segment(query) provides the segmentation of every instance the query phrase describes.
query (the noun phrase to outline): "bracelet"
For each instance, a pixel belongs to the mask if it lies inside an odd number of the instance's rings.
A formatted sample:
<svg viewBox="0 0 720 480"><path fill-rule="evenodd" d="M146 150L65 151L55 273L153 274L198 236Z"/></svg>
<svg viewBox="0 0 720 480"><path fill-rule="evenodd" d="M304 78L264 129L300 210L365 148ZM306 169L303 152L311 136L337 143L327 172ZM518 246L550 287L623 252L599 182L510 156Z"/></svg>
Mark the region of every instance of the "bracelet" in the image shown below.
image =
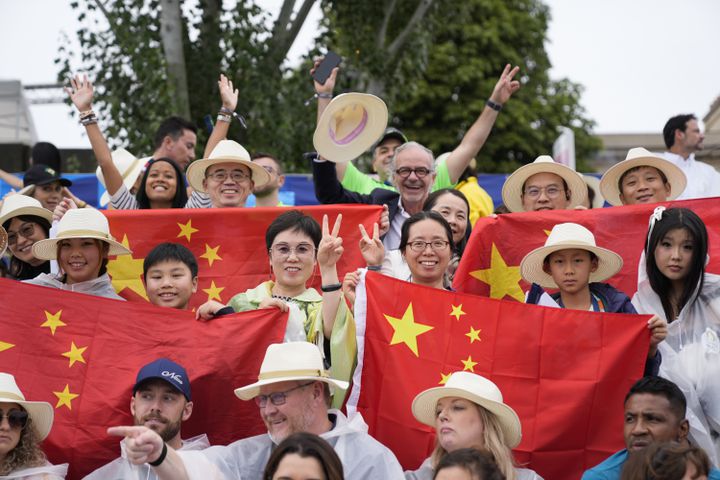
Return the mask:
<svg viewBox="0 0 720 480"><path fill-rule="evenodd" d="M334 284L326 285L322 285L321 287L321 291L327 293L334 292L339 290L343 287L341 283L336 283Z"/></svg>
<svg viewBox="0 0 720 480"><path fill-rule="evenodd" d="M97 118L94 114L92 116L88 116L79 120L79 123L84 126L87 126L92 124L96 124L98 123Z"/></svg>
<svg viewBox="0 0 720 480"><path fill-rule="evenodd" d="M382 267L381 265L369 265L366 267L368 271L377 271L375 272L381 271Z"/></svg>
<svg viewBox="0 0 720 480"><path fill-rule="evenodd" d="M322 92L320 93L316 93L305 101L303 105L307 106L315 99L321 98L324 99L332 99L334 94L330 93Z"/></svg>
<svg viewBox="0 0 720 480"><path fill-rule="evenodd" d="M222 113L218 113L216 120L219 121L224 122L231 123L232 117L221 112Z"/></svg>
<svg viewBox="0 0 720 480"><path fill-rule="evenodd" d="M486 105L490 108L498 112L502 110L503 106L504 105L500 104L494 102L490 100L487 100Z"/></svg>
<svg viewBox="0 0 720 480"><path fill-rule="evenodd" d="M234 112L228 108L224 106L221 106L219 110L221 112L219 113L224 113L230 115L232 115Z"/></svg>
<svg viewBox="0 0 720 480"><path fill-rule="evenodd" d="M92 116L95 116L95 114L93 110L91 108L90 110L79 112L79 118L81 119Z"/></svg>
<svg viewBox="0 0 720 480"><path fill-rule="evenodd" d="M163 463L167 455L168 449L167 450L167 446L164 442L163 444L163 448L161 453L157 460L156 460L152 462L148 462L148 465L155 467L156 467Z"/></svg>

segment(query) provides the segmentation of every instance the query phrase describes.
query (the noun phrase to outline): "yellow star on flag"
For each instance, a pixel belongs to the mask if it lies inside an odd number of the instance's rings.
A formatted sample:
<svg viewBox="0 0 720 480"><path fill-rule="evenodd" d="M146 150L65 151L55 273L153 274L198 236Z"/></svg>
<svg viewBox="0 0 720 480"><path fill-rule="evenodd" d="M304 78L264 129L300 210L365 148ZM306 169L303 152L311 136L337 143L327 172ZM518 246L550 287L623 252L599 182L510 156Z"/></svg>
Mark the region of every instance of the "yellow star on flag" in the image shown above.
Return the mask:
<svg viewBox="0 0 720 480"><path fill-rule="evenodd" d="M109 261L107 267L108 273L112 280L112 285L116 292L121 293L126 287L146 300L149 300L142 280L144 259L140 258L139 259L133 258L131 253L126 255L119 255L114 259ZM128 237L125 234L121 243L127 248L131 249Z"/></svg>
<svg viewBox="0 0 720 480"><path fill-rule="evenodd" d="M384 316L395 331L389 345L393 345L403 343L414 353L416 357L419 356L417 342L417 336L432 330L434 327L417 323L415 321L411 302L401 318L397 318L384 314Z"/></svg>
<svg viewBox="0 0 720 480"><path fill-rule="evenodd" d="M463 371L470 371L474 373L474 369L475 365L479 362L474 362L471 357L470 354L466 360L461 360L464 366Z"/></svg>
<svg viewBox="0 0 720 480"><path fill-rule="evenodd" d="M180 232L176 238L185 237L189 244L192 234L198 232L199 230L192 227L192 221L190 218L186 224L177 223L178 227L180 228Z"/></svg>
<svg viewBox="0 0 720 480"><path fill-rule="evenodd" d="M213 281L211 281L211 286L207 289L203 289L203 293L204 292L208 294L208 301L215 299L220 302L222 301L220 294L226 287L217 287Z"/></svg>
<svg viewBox="0 0 720 480"><path fill-rule="evenodd" d="M88 347L82 347L78 348L73 341L71 344L70 351L61 354L69 359L69 367L72 367L76 361L77 362L86 363L85 358L84 360L83 354Z"/></svg>
<svg viewBox="0 0 720 480"><path fill-rule="evenodd" d="M62 310L57 311L54 315L47 311L44 311L46 317L46 321L40 327L46 327L50 328L52 334L54 337L55 332L58 327L62 327L67 326L61 319Z"/></svg>
<svg viewBox="0 0 720 480"><path fill-rule="evenodd" d="M452 374L445 374L441 372L440 375L441 375L441 379L439 383L441 385L445 385L449 379L451 375Z"/></svg>
<svg viewBox="0 0 720 480"><path fill-rule="evenodd" d="M493 242L491 252L491 261L490 268L486 269L477 270L470 272L471 276L489 285L491 298L502 299L507 295L521 302L524 301L524 294L518 282L521 280L520 270L519 266L508 266Z"/></svg>
<svg viewBox="0 0 720 480"><path fill-rule="evenodd" d="M70 410L72 410L71 402L80 395L79 394L71 393L69 389L69 385L67 384L62 392L57 392L53 391L53 394L57 396L58 401L55 407L56 409L64 405Z"/></svg>
<svg viewBox="0 0 720 480"><path fill-rule="evenodd" d="M470 342L471 344L475 341L481 341L479 335L481 331L481 329L475 330L471 325L469 332L465 334L465 335L470 338Z"/></svg>
<svg viewBox="0 0 720 480"><path fill-rule="evenodd" d="M465 315L467 314L462 310L462 303L458 306L453 305L451 304L452 311L449 316L455 316L456 320L460 321L459 320L460 316Z"/></svg>
<svg viewBox="0 0 720 480"><path fill-rule="evenodd" d="M7 350L14 347L15 345L13 344L1 341L0 342L0 352Z"/></svg>
<svg viewBox="0 0 720 480"><path fill-rule="evenodd" d="M208 260L209 266L212 267L214 260L222 260L222 257L219 256L218 252L220 245L216 247L212 248L207 244L205 244L205 249L206 249L204 254L200 255L200 258L204 258Z"/></svg>

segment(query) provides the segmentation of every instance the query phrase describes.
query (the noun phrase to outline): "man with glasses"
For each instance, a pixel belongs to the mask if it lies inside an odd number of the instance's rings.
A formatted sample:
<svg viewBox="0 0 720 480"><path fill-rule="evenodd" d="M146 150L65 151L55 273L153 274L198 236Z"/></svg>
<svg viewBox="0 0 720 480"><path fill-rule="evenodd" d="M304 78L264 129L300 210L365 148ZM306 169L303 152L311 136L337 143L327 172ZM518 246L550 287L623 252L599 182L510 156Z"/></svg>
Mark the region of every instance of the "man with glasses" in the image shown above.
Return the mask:
<svg viewBox="0 0 720 480"><path fill-rule="evenodd" d="M255 203L257 207L267 207L284 206L279 198L279 192L285 182L285 177L279 162L277 158L267 153L257 152L251 158L253 162L263 167L268 173L270 177L270 181L265 185L260 187L256 186L253 192L255 196L256 201Z"/></svg>
<svg viewBox="0 0 720 480"><path fill-rule="evenodd" d="M275 446L290 435L297 432L309 432L320 436L332 446L342 461L345 480L403 479L402 469L391 451L367 434L367 426L359 413L347 418L338 410L328 409L333 388L347 389L348 383L331 378L324 366L320 351L312 344L304 341L269 345L256 383L235 390L235 395L244 400L255 400L268 433L237 441L228 446L212 447L202 452L177 452L167 446L157 434L143 427L116 427L110 429L110 433L125 436L130 455L138 464L149 462L160 479L205 479L202 475L193 474L218 469L227 478L262 479L265 466Z"/></svg>

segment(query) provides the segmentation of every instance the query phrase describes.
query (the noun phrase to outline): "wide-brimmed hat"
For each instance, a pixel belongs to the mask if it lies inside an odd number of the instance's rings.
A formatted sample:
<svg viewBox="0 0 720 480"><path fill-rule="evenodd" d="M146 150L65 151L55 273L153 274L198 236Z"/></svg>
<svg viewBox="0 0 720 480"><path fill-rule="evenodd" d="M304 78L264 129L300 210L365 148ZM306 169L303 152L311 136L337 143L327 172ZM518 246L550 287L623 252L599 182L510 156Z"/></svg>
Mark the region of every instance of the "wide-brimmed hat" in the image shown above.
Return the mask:
<svg viewBox="0 0 720 480"><path fill-rule="evenodd" d="M459 397L477 404L496 416L502 429L506 444L509 448L513 448L519 444L521 439L521 423L516 413L511 407L504 403L502 394L497 386L487 378L468 372L456 372L451 374L445 385L428 389L418 394L412 402L412 412L416 419L422 423L434 427L436 416L436 407L439 400L448 397Z"/></svg>
<svg viewBox="0 0 720 480"><path fill-rule="evenodd" d="M108 255L121 255L133 253L129 249L116 241L110 233L108 221L101 212L92 208L70 209L57 224L57 232L56 237L35 242L32 248L33 254L36 258L46 260L55 260L57 256L57 243L65 239L78 238L89 238L101 240L109 245Z"/></svg>
<svg viewBox="0 0 720 480"><path fill-rule="evenodd" d="M344 390L348 388L348 382L337 380L330 377L330 373L324 368L323 359L317 346L308 342L290 342L279 344L272 344L268 346L260 371L257 382L240 388L235 389L235 395L244 400L249 400L259 395L260 388L265 385L289 381L300 381L307 380L324 382L331 386Z"/></svg>
<svg viewBox="0 0 720 480"><path fill-rule="evenodd" d="M0 223L0 256L1 258L4 254L6 250L8 241L8 236L6 231L2 226Z"/></svg>
<svg viewBox="0 0 720 480"><path fill-rule="evenodd" d="M48 166L43 164L35 164L26 171L23 178L23 188L17 192L23 195L32 195L34 191L35 186L44 185L58 181L62 186L67 187L71 186L72 182L69 180L60 176L55 170Z"/></svg>
<svg viewBox="0 0 720 480"><path fill-rule="evenodd" d="M600 190L600 179L595 176L587 174L581 174L584 181L589 189L593 190L594 196L592 201L591 208L595 209L604 207L605 199Z"/></svg>
<svg viewBox="0 0 720 480"><path fill-rule="evenodd" d="M570 200L567 209L571 209L583 203L587 196L587 188L585 183L580 174L565 165L555 162L549 155L543 155L536 158L534 162L523 166L514 171L506 180L502 189L502 196L503 202L510 212L520 212L524 211L522 200L523 188L526 181L532 176L539 173L551 173L560 176L566 183L568 188L571 192Z"/></svg>
<svg viewBox="0 0 720 480"><path fill-rule="evenodd" d="M387 107L383 100L373 95L360 93L346 93L338 96L333 99L322 114L313 136L313 143L317 151L323 158L335 162L344 163L358 157L373 146L384 133L388 119Z"/></svg>
<svg viewBox="0 0 720 480"><path fill-rule="evenodd" d="M145 165L152 157L147 157L139 159L123 148L120 148L112 152L112 160L119 172L123 180L123 183L128 190L132 188L139 175L141 174ZM98 166L96 170L96 176L101 185L106 188L104 176L101 167ZM101 196L99 205L104 206L108 204L110 200L110 194L106 191Z"/></svg>
<svg viewBox="0 0 720 480"><path fill-rule="evenodd" d="M29 215L43 218L50 222L52 221L52 212L44 208L40 202L35 198L24 195L15 194L7 196L4 200L0 209L0 226L9 220L15 217Z"/></svg>
<svg viewBox="0 0 720 480"><path fill-rule="evenodd" d="M562 223L554 226L543 247L537 248L526 255L520 263L521 277L530 283L535 283L545 288L558 288L558 286L550 275L543 270L544 261L547 256L557 251L569 249L581 249L594 253L598 258L598 267L595 271L590 273L589 282L598 282L608 279L621 270L623 263L621 256L607 249L596 246L595 238L591 231L581 225L574 223Z"/></svg>
<svg viewBox="0 0 720 480"><path fill-rule="evenodd" d="M53 423L54 413L53 408L50 403L39 401L27 401L17 385L13 375L6 373L0 373L0 402L16 403L20 405L25 409L32 420L39 436L39 440L45 439L48 435L51 429Z"/></svg>
<svg viewBox="0 0 720 480"><path fill-rule="evenodd" d="M667 200L674 200L683 193L687 184L687 177L681 169L671 162L658 155L654 154L646 149L641 147L630 149L627 154L626 159L612 166L605 172L600 181L600 188L603 195L610 204L616 206L622 205L619 182L621 177L629 170L633 168L642 166L653 167L662 172L665 176L671 188Z"/></svg>
<svg viewBox="0 0 720 480"><path fill-rule="evenodd" d="M191 163L187 170L186 175L189 184L196 190L200 192L205 192L203 185L203 181L206 171L210 166L221 163L236 163L245 166L250 169L251 175L255 188L262 187L272 179L267 171L261 166L251 161L250 155L244 147L235 141L229 140L221 140L213 150L208 158L197 160Z"/></svg>

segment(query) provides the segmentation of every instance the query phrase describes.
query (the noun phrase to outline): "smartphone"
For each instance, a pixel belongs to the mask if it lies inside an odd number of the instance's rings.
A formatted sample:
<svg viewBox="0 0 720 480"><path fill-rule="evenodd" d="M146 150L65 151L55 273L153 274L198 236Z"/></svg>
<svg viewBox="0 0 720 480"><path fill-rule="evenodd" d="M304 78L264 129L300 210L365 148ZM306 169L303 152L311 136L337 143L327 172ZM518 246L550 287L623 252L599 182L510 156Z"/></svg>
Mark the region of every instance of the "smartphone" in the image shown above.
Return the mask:
<svg viewBox="0 0 720 480"><path fill-rule="evenodd" d="M342 59L339 55L331 51L328 51L324 58L320 63L315 71L312 76L313 76L314 80L323 85L324 85L327 79L330 75L333 69L341 63Z"/></svg>

